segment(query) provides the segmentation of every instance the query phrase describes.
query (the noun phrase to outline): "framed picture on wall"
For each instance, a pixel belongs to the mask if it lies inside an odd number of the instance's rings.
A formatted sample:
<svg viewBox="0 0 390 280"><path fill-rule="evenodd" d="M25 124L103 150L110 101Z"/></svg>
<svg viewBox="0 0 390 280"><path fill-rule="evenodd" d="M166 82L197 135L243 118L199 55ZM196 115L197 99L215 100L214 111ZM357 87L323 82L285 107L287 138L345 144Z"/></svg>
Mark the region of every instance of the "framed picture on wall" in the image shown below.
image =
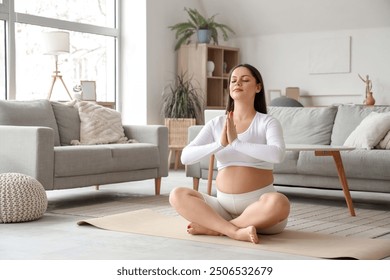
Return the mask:
<svg viewBox="0 0 390 280"><path fill-rule="evenodd" d="M274 99L282 96L282 91L278 89L270 89L272 90L268 90L266 96L266 100L267 104L271 104L269 103Z"/></svg>
<svg viewBox="0 0 390 280"><path fill-rule="evenodd" d="M80 81L81 86L82 90L81 98L82 100L91 101L96 101L96 82L94 81L89 81L83 80L85 81Z"/></svg>

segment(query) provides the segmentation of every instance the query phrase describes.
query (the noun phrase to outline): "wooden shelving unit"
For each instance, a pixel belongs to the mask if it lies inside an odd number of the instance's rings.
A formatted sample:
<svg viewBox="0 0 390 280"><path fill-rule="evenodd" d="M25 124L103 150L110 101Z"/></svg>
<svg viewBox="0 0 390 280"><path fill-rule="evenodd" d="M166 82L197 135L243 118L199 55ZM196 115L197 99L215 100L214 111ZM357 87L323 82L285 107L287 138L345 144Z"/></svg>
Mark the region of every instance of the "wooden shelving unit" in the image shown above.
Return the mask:
<svg viewBox="0 0 390 280"><path fill-rule="evenodd" d="M178 52L178 73L185 73L192 78L195 83L195 86L199 86L204 95L205 109L224 109L227 101L228 75L229 71L236 65L239 63L239 49L236 48L204 44L192 44L188 45L182 45ZM215 68L211 76L207 76L207 61L211 61L210 60L214 62Z"/></svg>

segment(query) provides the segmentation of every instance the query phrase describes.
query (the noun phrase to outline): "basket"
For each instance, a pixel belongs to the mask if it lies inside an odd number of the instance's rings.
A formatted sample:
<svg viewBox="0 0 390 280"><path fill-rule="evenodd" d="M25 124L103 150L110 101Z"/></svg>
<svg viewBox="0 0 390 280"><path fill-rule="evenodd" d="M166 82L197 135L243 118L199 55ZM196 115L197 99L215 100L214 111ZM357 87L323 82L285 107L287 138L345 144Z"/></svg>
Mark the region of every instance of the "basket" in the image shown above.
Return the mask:
<svg viewBox="0 0 390 280"><path fill-rule="evenodd" d="M181 150L187 145L188 141L188 128L196 124L196 119L192 118L185 118L179 119L169 118L165 118L165 126L168 126L169 147L168 166L170 166L173 153L175 154L174 168L177 170L179 166Z"/></svg>
<svg viewBox="0 0 390 280"><path fill-rule="evenodd" d="M188 141L188 128L191 126L196 125L196 119L192 118L172 119L174 118L165 118L165 124L168 128L169 136L169 148L174 148L178 149L183 148L187 145Z"/></svg>

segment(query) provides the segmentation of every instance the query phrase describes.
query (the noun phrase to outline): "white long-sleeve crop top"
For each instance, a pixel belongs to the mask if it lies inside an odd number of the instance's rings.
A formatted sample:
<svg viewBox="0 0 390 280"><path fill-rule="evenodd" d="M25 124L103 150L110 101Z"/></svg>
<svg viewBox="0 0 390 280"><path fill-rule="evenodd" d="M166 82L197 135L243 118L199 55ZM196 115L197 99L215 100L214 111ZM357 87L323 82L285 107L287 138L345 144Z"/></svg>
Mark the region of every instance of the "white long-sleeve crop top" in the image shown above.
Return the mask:
<svg viewBox="0 0 390 280"><path fill-rule="evenodd" d="M281 124L278 120L269 115L257 112L250 125L246 131L239 134L236 140L228 146L224 147L220 144L221 134L225 121L226 115L216 117L205 124L205 125L193 141L192 141L182 150L181 160L183 164L192 164L198 162L203 158L208 156L214 153L217 160L217 168L221 169L228 166L246 166L271 170L273 169L273 164L283 161L285 154L285 146Z"/></svg>

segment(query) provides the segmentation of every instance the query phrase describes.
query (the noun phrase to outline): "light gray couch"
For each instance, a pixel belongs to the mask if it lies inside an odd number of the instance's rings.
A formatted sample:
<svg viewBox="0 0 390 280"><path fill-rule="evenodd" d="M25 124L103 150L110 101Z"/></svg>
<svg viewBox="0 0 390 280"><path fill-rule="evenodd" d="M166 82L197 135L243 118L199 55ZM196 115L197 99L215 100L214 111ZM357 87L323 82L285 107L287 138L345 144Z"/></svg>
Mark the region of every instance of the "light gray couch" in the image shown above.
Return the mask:
<svg viewBox="0 0 390 280"><path fill-rule="evenodd" d="M155 179L155 193L160 194L161 178L168 176L168 128L161 125L123 125L125 136L130 139L135 139L138 143L90 145L70 145L71 140L80 139L80 120L78 110L72 106L46 100L34 100L32 101L0 101L0 173L15 172L29 175L35 178L43 185L46 190L54 190L117 183L150 179Z"/></svg>
<svg viewBox="0 0 390 280"><path fill-rule="evenodd" d="M357 105L342 105L338 106L302 108L292 107L269 107L267 112L281 121L286 144L309 144L342 145L350 134L371 111L384 112L390 112L390 106L381 106L369 107ZM284 162L274 166L275 185L287 186L292 188L297 187L327 189L341 190L337 170L332 157L316 157L312 151L305 151L297 152L287 151ZM390 193L390 150L376 149L358 149L351 151L343 151L341 154L350 190L362 192ZM198 183L198 179L208 179L208 173L209 159L204 159L199 163L187 166L186 176L194 178L194 189ZM189 142L199 133L202 126L194 126L189 129ZM214 165L213 179L217 173Z"/></svg>

